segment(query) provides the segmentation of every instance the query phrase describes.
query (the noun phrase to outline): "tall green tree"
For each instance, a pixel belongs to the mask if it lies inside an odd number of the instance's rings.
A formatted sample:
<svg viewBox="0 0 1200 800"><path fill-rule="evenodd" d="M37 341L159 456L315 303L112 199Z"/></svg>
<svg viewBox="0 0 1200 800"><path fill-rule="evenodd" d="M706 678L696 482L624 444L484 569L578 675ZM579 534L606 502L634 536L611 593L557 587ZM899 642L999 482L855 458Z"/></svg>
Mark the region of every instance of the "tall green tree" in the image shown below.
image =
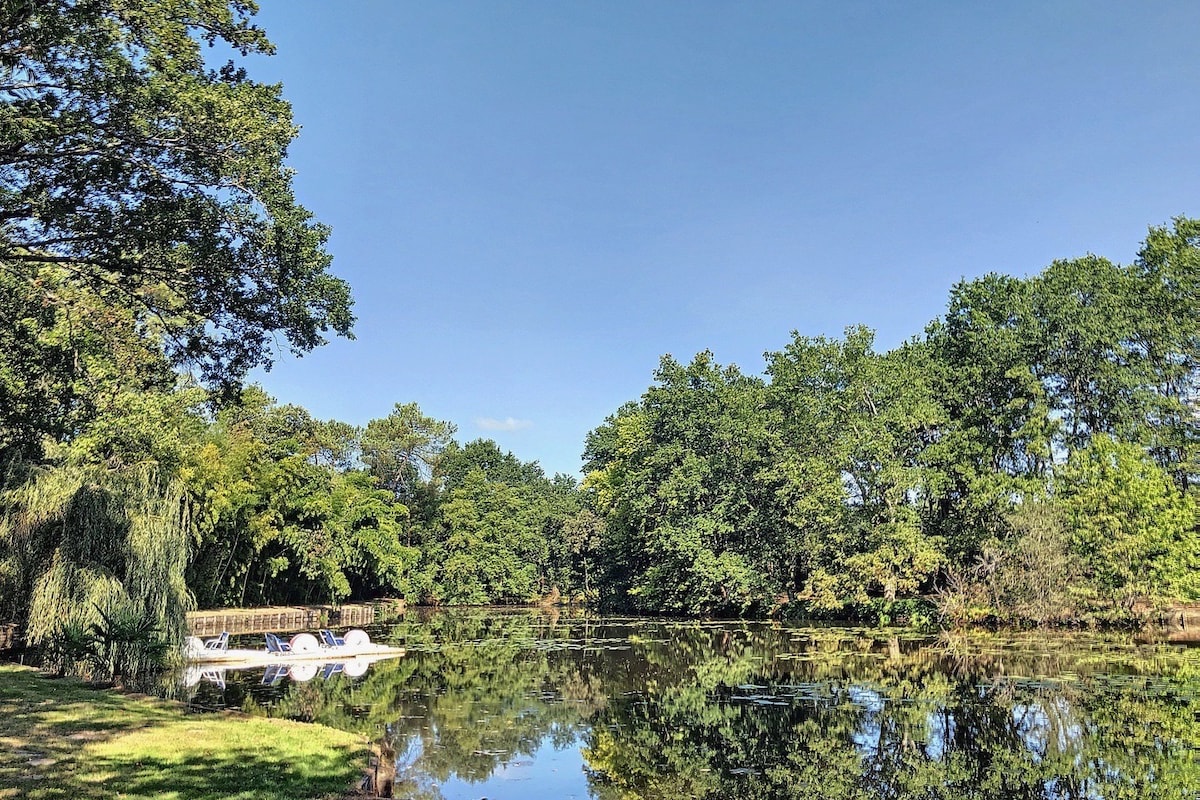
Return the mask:
<svg viewBox="0 0 1200 800"><path fill-rule="evenodd" d="M234 382L255 366L269 365L277 336L298 354L321 344L327 331L349 336L352 320L347 284L329 274L330 257L324 249L328 231L296 202L284 157L297 130L279 86L256 83L235 63L214 67L205 62L202 45L220 43L241 56L272 53L273 47L251 18L257 7L247 0L6 0L0 8L0 271L39 290L44 303L58 303L58 294L40 283L39 272L51 264L60 268L66 284L84 288L110 304L137 309L148 332L162 336L171 358L215 382Z"/></svg>
<svg viewBox="0 0 1200 800"><path fill-rule="evenodd" d="M412 499L417 493L421 484L431 479L444 450L450 445L457 426L449 422L436 420L423 414L417 403L397 404L386 418L369 420L360 440L362 460L381 485L393 492L398 499Z"/></svg>
<svg viewBox="0 0 1200 800"><path fill-rule="evenodd" d="M322 601L406 593L418 552L400 541L409 510L363 470L340 469L313 457L324 446L327 424L315 422L307 412L294 405L280 405L255 386L243 392L239 404L223 409L207 428L184 473L197 503L197 549L189 569L189 580L202 605Z"/></svg>
<svg viewBox="0 0 1200 800"><path fill-rule="evenodd" d="M1146 443L1156 462L1170 473L1178 486L1186 491L1200 484L1200 317L1196 310L1200 300L1200 220L1181 217L1174 220L1172 227L1151 227L1133 266L1133 293L1140 301L1141 314L1130 347L1144 359L1147 369L1148 401Z"/></svg>
<svg viewBox="0 0 1200 800"><path fill-rule="evenodd" d="M581 593L595 571L594 543L587 534L583 503L576 480L560 474L549 480L536 462L523 462L491 440L478 439L463 445L450 441L438 459L428 489L435 515L429 521L419 521L422 556L415 598L442 603L503 603Z"/></svg>
<svg viewBox="0 0 1200 800"><path fill-rule="evenodd" d="M1087 448L1076 451L1058 473L1055 482L1057 498L1067 512L1072 533L1072 546L1090 584L1105 600L1110 598L1130 606L1139 598L1169 598L1190 600L1200 598L1200 523L1195 496L1183 493L1139 446L1097 434Z"/></svg>
<svg viewBox="0 0 1200 800"><path fill-rule="evenodd" d="M1034 335L1039 339L1038 357L1032 364L1052 400L1052 409L1062 421L1061 437L1057 443L1063 452L1085 447L1093 434L1132 436L1145 424L1141 390L1146 376L1132 346L1141 304L1128 270L1103 258L1088 256L1076 259L1056 261L1029 282Z"/></svg>
<svg viewBox="0 0 1200 800"><path fill-rule="evenodd" d="M591 472L583 485L607 523L601 550L608 571L606 592L613 602L645 611L696 613L742 611L771 605L782 583L781 563L787 563L780 544L786 530L773 502L775 484L760 472L769 461L773 442L768 418L763 412L766 388L760 379L742 374L735 366L720 367L706 351L685 366L666 356L655 373L655 383L636 406L629 406L589 438Z"/></svg>
<svg viewBox="0 0 1200 800"><path fill-rule="evenodd" d="M175 392L175 366L188 368L210 383L230 391L252 367L267 366L280 341L299 355L322 343L327 332L349 335L352 322L348 287L328 272L327 230L296 202L284 157L296 130L279 87L255 83L238 65L207 65L203 45L221 44L240 56L271 53L271 44L251 21L254 3L171 0L9 0L0 5L0 313L7 323L0 332L0 456L5 484L0 506L0 568L17 588L4 615L30 618L35 639L46 621L62 622L64 608L93 608L111 601L176 633L191 599L183 578L189 557L232 508L252 507L251 470L218 487L197 479L209 451L195 389ZM283 438L245 449L245 465L277 456ZM295 408L285 427L306 421L307 413Z"/></svg>
<svg viewBox="0 0 1200 800"><path fill-rule="evenodd" d="M927 350L915 343L882 355L874 351L874 333L862 326L848 329L843 341L796 336L782 352L767 355L771 406L779 416L780 457L773 471L780 483L784 512L795 533L791 548L794 587L818 605L837 605L840 600L882 596L889 600L913 592L930 579L942 560L942 542L922 531L917 503L929 492L929 475L922 461L923 451L945 417L931 394Z"/></svg>
<svg viewBox="0 0 1200 800"><path fill-rule="evenodd" d="M945 416L922 459L936 472L924 512L927 528L946 539L949 551L956 560L968 562L977 557L984 542L1005 534L1012 499L1042 487L1053 463L1054 442L1061 424L1052 414L1051 397L1034 366L1043 361L1043 343L1035 325L1029 283L1017 278L993 273L970 281L961 281L952 288L946 316L928 325L925 336L931 359L931 385Z"/></svg>
<svg viewBox="0 0 1200 800"><path fill-rule="evenodd" d="M543 575L548 556L548 549L541 523L544 513L541 499L527 489L489 480L483 470L475 469L468 473L457 487L448 492L440 506L441 533L436 540L427 544L425 587L427 599L446 604L474 604L528 602L537 599L545 588L539 577Z"/></svg>

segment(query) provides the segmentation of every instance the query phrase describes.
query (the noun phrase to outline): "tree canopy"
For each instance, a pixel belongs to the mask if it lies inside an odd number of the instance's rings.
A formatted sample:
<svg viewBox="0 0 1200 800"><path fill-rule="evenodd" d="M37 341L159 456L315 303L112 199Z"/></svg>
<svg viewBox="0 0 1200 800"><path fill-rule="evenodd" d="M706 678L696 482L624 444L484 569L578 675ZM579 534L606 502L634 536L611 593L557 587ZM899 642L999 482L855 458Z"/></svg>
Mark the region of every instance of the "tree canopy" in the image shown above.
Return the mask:
<svg viewBox="0 0 1200 800"><path fill-rule="evenodd" d="M234 382L255 366L270 366L275 337L281 335L293 352L303 353L322 343L327 331L349 336L352 323L348 285L329 273L328 229L296 202L284 156L297 131L279 86L256 83L233 61L214 67L205 60L204 46L218 45L239 55L272 53L272 44L250 20L257 7L251 1L205 2L198 0L5 0L0 10L0 270L49 305L64 302L59 287L83 287L109 304L136 309L140 327L161 337L173 362L195 368L207 381Z"/></svg>
<svg viewBox="0 0 1200 800"><path fill-rule="evenodd" d="M604 520L599 545L607 568L601 589L612 603L645 611L720 613L768 610L796 600L802 613L859 613L910 598L937 597L948 617L1066 621L1107 607L1126 614L1140 601L1195 599L1197 446L1200 442L1200 360L1197 356L1197 277L1200 273L1200 222L1180 217L1169 227L1151 228L1134 264L1121 265L1093 255L1055 262L1027 279L991 273L953 286L946 315L928 325L924 334L888 352L877 352L869 328L850 326L841 338L794 336L784 349L766 355L765 380L699 354L688 366L665 357L641 399L624 405L586 438L584 494Z"/></svg>

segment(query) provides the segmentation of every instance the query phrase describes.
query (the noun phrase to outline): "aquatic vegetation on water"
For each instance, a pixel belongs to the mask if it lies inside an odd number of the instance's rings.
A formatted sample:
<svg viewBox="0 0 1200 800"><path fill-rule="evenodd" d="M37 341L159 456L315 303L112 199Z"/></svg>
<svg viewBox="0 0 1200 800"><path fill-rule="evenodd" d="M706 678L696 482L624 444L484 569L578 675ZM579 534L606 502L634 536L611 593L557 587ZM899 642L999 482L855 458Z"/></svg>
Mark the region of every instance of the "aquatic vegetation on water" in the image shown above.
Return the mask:
<svg viewBox="0 0 1200 800"><path fill-rule="evenodd" d="M1092 634L946 634L924 637L904 632L831 627L805 628L772 622L690 622L560 615L529 611L449 611L410 614L372 634L409 648L406 658L378 665L358 681L342 676L265 688L251 680L225 688L226 701L385 738L394 750L411 795L432 798L502 797L519 774L523 796L572 791L581 796L650 800L670 798L976 798L1193 800L1200 787L1200 649L1135 644L1129 637Z"/></svg>

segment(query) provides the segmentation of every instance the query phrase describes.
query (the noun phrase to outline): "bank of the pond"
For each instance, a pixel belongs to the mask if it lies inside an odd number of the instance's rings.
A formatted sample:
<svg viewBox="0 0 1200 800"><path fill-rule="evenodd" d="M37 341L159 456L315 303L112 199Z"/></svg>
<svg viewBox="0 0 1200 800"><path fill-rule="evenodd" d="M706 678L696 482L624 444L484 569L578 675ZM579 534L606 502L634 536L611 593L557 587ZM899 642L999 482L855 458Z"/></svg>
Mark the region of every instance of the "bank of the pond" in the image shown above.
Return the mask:
<svg viewBox="0 0 1200 800"><path fill-rule="evenodd" d="M599 607L585 604L545 600L535 603L495 605L395 605L397 601L374 601L376 605L391 603L390 612L373 617L378 622L407 610L419 613L433 613L446 610L509 611L518 609L546 611L553 614L574 613L628 614L650 619L733 620L783 620L793 624L840 625L906 629L923 633L978 630L997 631L1117 631L1137 634L1145 641L1184 644L1200 644L1200 603L1177 601L1163 604L1144 600L1131 607L1116 604L1082 610L1074 616L1053 620L1037 620L984 610L957 620L946 614L932 595L888 601L878 599L850 603L834 611L818 611L801 602L784 602L768 611L743 617L638 614L626 608ZM275 608L239 610L250 615L274 614ZM195 612L213 615L221 612Z"/></svg>
<svg viewBox="0 0 1200 800"><path fill-rule="evenodd" d="M197 799L237 798L271 800L335 797L346 793L362 775L369 758L369 744L363 737L321 726L248 716L189 714L178 704L146 697L92 689L76 681L46 678L30 668L0 663L0 798L26 798L30 800L176 797Z"/></svg>

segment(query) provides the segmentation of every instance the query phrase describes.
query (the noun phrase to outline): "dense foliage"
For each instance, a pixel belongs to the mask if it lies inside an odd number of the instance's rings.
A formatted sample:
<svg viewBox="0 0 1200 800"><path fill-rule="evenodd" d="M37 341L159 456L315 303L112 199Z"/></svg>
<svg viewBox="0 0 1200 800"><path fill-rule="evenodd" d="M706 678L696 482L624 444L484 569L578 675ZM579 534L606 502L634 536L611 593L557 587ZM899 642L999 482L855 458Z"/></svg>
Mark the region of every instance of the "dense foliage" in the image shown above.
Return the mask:
<svg viewBox="0 0 1200 800"><path fill-rule="evenodd" d="M766 358L765 377L747 376L703 353L685 366L666 356L641 400L627 404L588 437L586 495L605 523L600 544L607 570L603 590L610 601L645 611L696 613L763 611L789 602L805 613L839 612L936 592L943 612L959 620L1071 621L1090 613L1124 616L1149 602L1199 598L1197 480L1200 475L1200 221L1179 218L1171 228L1152 228L1134 263L1125 267L1094 256L1056 263L1029 279L992 274L953 286L947 314L911 341L889 352L876 352L871 330L853 326L841 340L800 336Z"/></svg>
<svg viewBox="0 0 1200 800"><path fill-rule="evenodd" d="M247 0L5 0L0 17L0 262L9 277L26 283L44 302L55 303L58 295L40 282L46 268L57 267L56 278L113 304L137 309L141 325L155 328L173 359L197 366L208 379L237 380L251 367L268 363L279 334L299 353L314 348L328 329L347 335L351 326L348 286L328 273L327 229L296 203L284 157L296 130L279 86L257 83L232 62L215 68L205 62L203 47L218 42L240 56L272 53L272 44L249 20L256 7Z"/></svg>

